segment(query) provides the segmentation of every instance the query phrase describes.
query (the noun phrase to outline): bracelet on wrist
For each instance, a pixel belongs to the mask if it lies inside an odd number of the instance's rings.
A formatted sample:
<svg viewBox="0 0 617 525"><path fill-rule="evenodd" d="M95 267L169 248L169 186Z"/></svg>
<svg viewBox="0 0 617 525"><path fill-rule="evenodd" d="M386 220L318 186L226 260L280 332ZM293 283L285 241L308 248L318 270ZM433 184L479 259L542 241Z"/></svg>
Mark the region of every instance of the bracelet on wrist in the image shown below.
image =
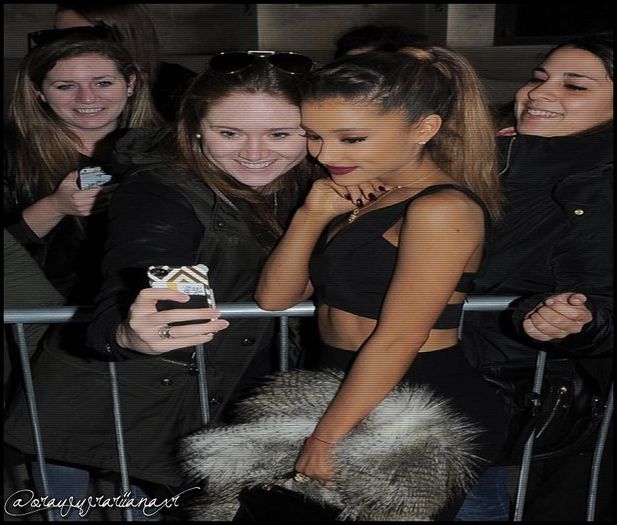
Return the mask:
<svg viewBox="0 0 617 525"><path fill-rule="evenodd" d="M327 441L313 435L311 435L306 438L305 443L309 445L312 441L316 441L332 446L336 445L338 443Z"/></svg>

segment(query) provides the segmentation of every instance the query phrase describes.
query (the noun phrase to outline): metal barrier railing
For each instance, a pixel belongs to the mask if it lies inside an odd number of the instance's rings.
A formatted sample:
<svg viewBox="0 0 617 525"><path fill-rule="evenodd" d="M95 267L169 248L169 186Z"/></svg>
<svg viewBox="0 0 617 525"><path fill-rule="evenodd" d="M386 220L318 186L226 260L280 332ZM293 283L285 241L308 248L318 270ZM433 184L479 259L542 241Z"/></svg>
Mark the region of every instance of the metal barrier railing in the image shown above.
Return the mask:
<svg viewBox="0 0 617 525"><path fill-rule="evenodd" d="M50 495L44 458L44 451L36 405L27 345L23 324L49 324L73 322L87 322L91 319L93 307L66 307L10 309L4 311L4 323L15 325L25 389L32 425L36 452L44 494ZM267 311L260 308L254 303L219 304L217 308L221 313L221 317L227 319L251 317L280 317L279 360L280 371L288 371L288 317L306 317L314 315L315 307L311 302L303 302L287 310L277 311ZM596 443L589 486L587 509L587 521L593 521L595 513L595 503L597 495L600 462L612 413L613 397L613 389L611 385L600 431ZM128 469L123 437L121 410L115 362L108 362L122 490L127 493L130 489ZM514 513L514 521L521 521L524 507L535 433L533 431L526 443L521 463ZM516 296L478 296L468 298L464 305L464 311L498 311L506 309ZM198 345L196 353L198 369L200 403L202 414L202 422L205 426L210 419L203 345ZM538 354L532 392L539 396L547 353L540 350ZM124 510L126 521L133 521L131 509L128 507ZM47 516L50 521L54 521L51 510L47 510Z"/></svg>

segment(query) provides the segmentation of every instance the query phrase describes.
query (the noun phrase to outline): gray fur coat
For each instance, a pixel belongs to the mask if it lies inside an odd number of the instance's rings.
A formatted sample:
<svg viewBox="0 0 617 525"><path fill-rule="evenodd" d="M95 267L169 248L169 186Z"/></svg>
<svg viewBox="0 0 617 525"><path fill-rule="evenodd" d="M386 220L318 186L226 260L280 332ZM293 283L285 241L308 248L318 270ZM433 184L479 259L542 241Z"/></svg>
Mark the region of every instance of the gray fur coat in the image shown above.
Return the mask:
<svg viewBox="0 0 617 525"><path fill-rule="evenodd" d="M299 483L290 478L283 486L304 494L314 500L340 508L338 519L389 521L432 520L453 495L467 489L473 481L474 467L480 459L475 456L472 442L479 430L453 411L446 402L424 387L399 386L335 448L336 492L328 490L316 481ZM233 424L217 428L205 428L183 439L179 455L185 472L191 480L207 480L206 494L192 509L192 520L231 521L239 506L237 499L240 490L274 480L292 471L304 440L311 433L340 386L343 374L339 372L302 370L278 374L237 406Z"/></svg>

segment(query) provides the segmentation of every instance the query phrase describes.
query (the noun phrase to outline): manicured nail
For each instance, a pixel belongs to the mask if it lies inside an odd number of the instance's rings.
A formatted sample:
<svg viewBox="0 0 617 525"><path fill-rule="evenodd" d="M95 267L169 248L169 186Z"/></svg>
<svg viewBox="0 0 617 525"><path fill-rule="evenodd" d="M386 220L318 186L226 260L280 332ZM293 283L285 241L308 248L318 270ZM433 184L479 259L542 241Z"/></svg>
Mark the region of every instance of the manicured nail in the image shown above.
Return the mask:
<svg viewBox="0 0 617 525"><path fill-rule="evenodd" d="M355 202L358 207L363 207L364 205L361 199L357 199Z"/></svg>
<svg viewBox="0 0 617 525"><path fill-rule="evenodd" d="M368 197L370 201L374 201L378 199L377 198L373 193L368 193Z"/></svg>
<svg viewBox="0 0 617 525"><path fill-rule="evenodd" d="M385 187L380 185L379 187L378 185L378 190L382 192L385 192L386 190L386 188Z"/></svg>
<svg viewBox="0 0 617 525"><path fill-rule="evenodd" d="M352 199L350 194L348 193L344 195L344 198L351 201Z"/></svg>

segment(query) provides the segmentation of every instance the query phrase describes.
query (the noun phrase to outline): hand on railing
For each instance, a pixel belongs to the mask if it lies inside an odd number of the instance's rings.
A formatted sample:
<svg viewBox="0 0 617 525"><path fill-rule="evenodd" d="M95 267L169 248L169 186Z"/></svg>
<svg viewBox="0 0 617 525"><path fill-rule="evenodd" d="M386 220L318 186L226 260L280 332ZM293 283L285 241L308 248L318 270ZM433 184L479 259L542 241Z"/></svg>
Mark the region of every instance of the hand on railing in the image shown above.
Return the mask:
<svg viewBox="0 0 617 525"><path fill-rule="evenodd" d="M567 292L551 296L538 305L525 316L523 327L528 336L540 341L546 341L563 338L580 332L585 324L592 320L592 314L585 305L587 298L581 293Z"/></svg>
<svg viewBox="0 0 617 525"><path fill-rule="evenodd" d="M148 288L141 291L130 308L128 317L118 328L116 332L116 340L119 345L146 354L158 354L181 348L202 344L213 339L215 333L228 327L229 322L220 318L220 311L210 308L173 309L157 312L156 303L160 300L168 300L183 303L188 301L190 297L186 294L166 289L158 289ZM199 320L203 322L179 326L170 326L170 323Z"/></svg>

